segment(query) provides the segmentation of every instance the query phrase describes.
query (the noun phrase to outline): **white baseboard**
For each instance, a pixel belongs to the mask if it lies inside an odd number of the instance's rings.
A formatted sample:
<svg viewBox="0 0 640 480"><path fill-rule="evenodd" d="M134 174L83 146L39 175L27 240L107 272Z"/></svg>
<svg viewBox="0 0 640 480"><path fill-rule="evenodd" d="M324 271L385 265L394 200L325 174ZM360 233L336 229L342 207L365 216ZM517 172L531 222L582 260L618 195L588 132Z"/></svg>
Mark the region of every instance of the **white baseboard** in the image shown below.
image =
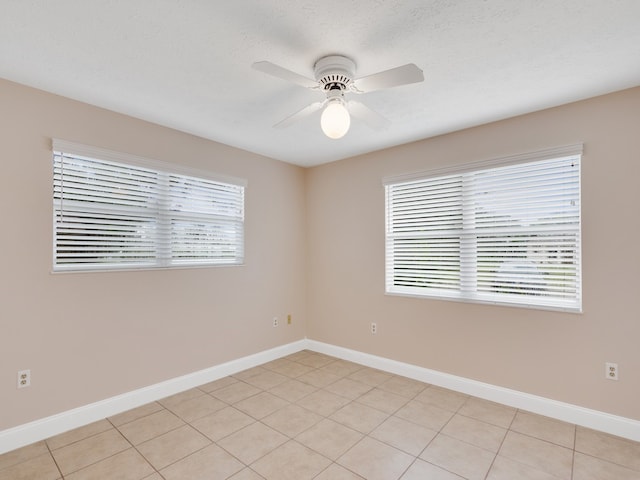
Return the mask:
<svg viewBox="0 0 640 480"><path fill-rule="evenodd" d="M166 397L210 382L299 351L306 348L306 339L291 343L234 360L202 370L96 402L12 428L0 431L0 454L25 446L50 437L88 424Z"/></svg>
<svg viewBox="0 0 640 480"><path fill-rule="evenodd" d="M160 399L239 372L305 349L351 361L367 366L528 411L640 442L640 421L613 415L598 411L468 379L373 355L312 340L305 339L234 360L199 371L119 395L12 428L0 432L0 454L10 451Z"/></svg>
<svg viewBox="0 0 640 480"><path fill-rule="evenodd" d="M636 441L640 441L640 421L610 414L550 399L449 374L341 347L307 339L307 349L417 380L506 405L614 435Z"/></svg>

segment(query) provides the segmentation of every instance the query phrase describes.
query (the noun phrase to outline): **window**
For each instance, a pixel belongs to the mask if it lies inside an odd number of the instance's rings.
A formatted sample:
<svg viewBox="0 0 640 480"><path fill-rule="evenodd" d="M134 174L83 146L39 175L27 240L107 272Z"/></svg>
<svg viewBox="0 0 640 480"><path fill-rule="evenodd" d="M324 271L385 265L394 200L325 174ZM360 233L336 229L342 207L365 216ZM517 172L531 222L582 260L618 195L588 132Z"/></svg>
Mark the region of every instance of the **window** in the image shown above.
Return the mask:
<svg viewBox="0 0 640 480"><path fill-rule="evenodd" d="M539 153L475 164L456 170L430 176L422 175L385 180L386 205L386 293L576 311L581 311L580 228L580 174L581 146L571 146Z"/></svg>
<svg viewBox="0 0 640 480"><path fill-rule="evenodd" d="M221 265L237 265L243 263L244 199L244 185L242 181L225 182L203 176L179 173L170 165L90 147L53 140L54 271L74 271Z"/></svg>

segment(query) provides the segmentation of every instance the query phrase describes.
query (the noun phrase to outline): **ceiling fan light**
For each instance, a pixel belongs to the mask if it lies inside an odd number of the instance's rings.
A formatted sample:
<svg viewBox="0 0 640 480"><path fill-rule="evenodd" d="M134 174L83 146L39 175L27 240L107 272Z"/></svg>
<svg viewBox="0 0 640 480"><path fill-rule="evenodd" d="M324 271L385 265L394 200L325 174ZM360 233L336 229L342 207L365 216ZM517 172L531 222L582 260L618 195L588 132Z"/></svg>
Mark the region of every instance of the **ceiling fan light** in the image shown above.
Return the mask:
<svg viewBox="0 0 640 480"><path fill-rule="evenodd" d="M343 137L349 129L350 125L350 116L348 111L342 101L338 100L333 100L328 103L321 116L321 129L326 136L332 139L338 139Z"/></svg>

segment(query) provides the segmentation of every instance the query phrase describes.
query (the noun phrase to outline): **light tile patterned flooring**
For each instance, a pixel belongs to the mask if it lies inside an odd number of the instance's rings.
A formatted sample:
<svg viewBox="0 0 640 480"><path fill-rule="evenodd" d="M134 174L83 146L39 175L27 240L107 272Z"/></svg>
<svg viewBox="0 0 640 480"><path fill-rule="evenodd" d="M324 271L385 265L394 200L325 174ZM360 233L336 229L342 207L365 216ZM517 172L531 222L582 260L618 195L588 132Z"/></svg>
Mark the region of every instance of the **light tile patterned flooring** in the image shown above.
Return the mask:
<svg viewBox="0 0 640 480"><path fill-rule="evenodd" d="M296 480L350 480L354 479L405 480L517 480L640 480L640 444L515 409L309 351L301 352L138 408L0 456L0 480L78 480L101 479L136 480L253 480L257 479Z"/></svg>

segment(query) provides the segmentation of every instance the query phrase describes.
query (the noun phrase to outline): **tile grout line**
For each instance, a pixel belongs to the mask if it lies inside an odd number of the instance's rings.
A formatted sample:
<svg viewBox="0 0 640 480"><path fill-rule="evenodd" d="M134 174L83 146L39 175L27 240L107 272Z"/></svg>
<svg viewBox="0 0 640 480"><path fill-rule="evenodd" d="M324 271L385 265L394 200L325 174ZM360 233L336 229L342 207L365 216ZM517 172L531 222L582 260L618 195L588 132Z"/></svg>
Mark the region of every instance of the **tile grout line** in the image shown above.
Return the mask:
<svg viewBox="0 0 640 480"><path fill-rule="evenodd" d="M45 439L44 441L45 445L49 454L57 469L60 475L59 479L60 478L64 480L64 476L58 463L54 456L52 451Z"/></svg>
<svg viewBox="0 0 640 480"><path fill-rule="evenodd" d="M129 449L127 448L109 455L94 462L72 471L67 474L63 474L59 465L55 458L53 451L45 440L45 442L56 465L64 480L65 478L82 470L88 468L101 462L104 460L111 458ZM99 435L106 433L112 430L116 431L125 441L131 445L131 443L106 417L105 419L111 426L111 428L105 430L85 437L81 439L66 444L54 450L60 450L98 436Z"/></svg>
<svg viewBox="0 0 640 480"><path fill-rule="evenodd" d="M269 392L270 389L264 389L256 386L249 383L243 379L233 375L231 376L237 380L237 381L260 389L261 391L242 399L241 399L234 403L230 404L226 402L228 406L232 407L239 411L248 416L254 420L254 422L240 429L235 432L232 432L225 436L215 441L212 440L213 444L214 444L220 448L228 454L233 458L240 462L245 467L243 468L248 468L252 471L255 472L255 470L250 466L257 462L271 453L272 452L268 452L261 456L255 459L249 464L246 463L231 452L224 448L224 446L220 445L218 442L242 430L247 428L252 425L259 423L267 428L271 429L283 435L287 438L287 440L278 446L281 446L285 444L290 441L295 441L294 437L290 437L290 436L276 429L274 429L262 421L264 419L259 419L254 417L247 412L244 411L235 406L236 404L240 402L256 396L260 394L265 392L275 396L277 397L277 396ZM305 374L302 374L296 377L288 377L286 374L282 376L286 376L290 379L295 379ZM319 369L308 365L304 365L310 367L313 369L311 371L317 370ZM222 401L221 399L217 397L216 398L211 391L210 395L217 399ZM294 405L297 403L293 402L288 402L287 400L288 405ZM267 368L264 369L267 371L273 372L274 371ZM298 442L296 442L306 448L308 448ZM324 455L314 451L314 452L319 454L323 456L324 458ZM302 365L303 365L303 364L299 362L294 362ZM309 395L314 392L312 392L307 395L305 395L305 397ZM262 418L267 418L270 414L264 417ZM282 375L281 373L275 372L276 373L280 375ZM288 381L286 380L281 383ZM331 459L327 459L330 460L331 462ZM247 377L250 378L252 377ZM308 427L311 428L313 427Z"/></svg>
<svg viewBox="0 0 640 480"><path fill-rule="evenodd" d="M163 410L167 411L185 423L144 441L139 444L140 445L153 440L161 436L174 431L185 426L189 426L202 435L211 443L165 466L165 468L176 463L215 443L196 428L192 426L190 422L188 422L164 405L158 402L158 403L162 408L159 410L150 414L135 419L119 426L122 426L150 416ZM144 455L120 430L108 417L107 420L145 461L153 470L157 474L164 478L164 477L161 473ZM209 394L203 391L203 396ZM184 400L182 403L189 400Z"/></svg>
<svg viewBox="0 0 640 480"><path fill-rule="evenodd" d="M151 467L154 472L160 474L160 473L147 459L129 439L120 431L118 427L114 425L112 421L108 418L106 419L131 446L141 458L143 458L146 463ZM150 415L140 417L144 418ZM146 476L149 477L150 475ZM127 422L130 423L132 422ZM164 406L163 407L164 410Z"/></svg>
<svg viewBox="0 0 640 480"><path fill-rule="evenodd" d="M514 423L518 413L520 410L517 408L513 417L509 423L509 426L505 429L505 433L502 439L489 468L486 473L484 479L486 480L491 472L495 463L496 459L497 459L506 439L506 438Z"/></svg>
<svg viewBox="0 0 640 480"><path fill-rule="evenodd" d="M363 396L376 389L380 389L380 386L389 381L395 377L405 378L402 376L391 374L390 378L375 386L367 384L362 384L370 387L370 389L355 398L349 398L350 402L341 407L338 411L343 408L354 403L367 406L387 415L387 418L374 427L370 432L364 434L361 432L357 432L363 434L363 438L361 439L340 455L340 458L345 455L357 445L362 442L364 438L368 438L372 440L377 441L394 449L409 455L413 457L413 461L409 465L401 474L399 478L401 478L414 463L418 460L420 456L436 438L459 411L470 397L468 396L463 403L456 410L452 412L452 415L446 423L437 431L435 436L428 443L417 456L414 455L384 441L382 441L374 438L369 435L390 418L393 417L403 419L400 417L395 417L395 414L410 402L414 400L422 404L426 403L416 400L416 397L429 388L434 386L431 384L427 384L423 382L427 387L410 397L403 397L408 399L402 406L397 408L394 412L390 414L375 407L358 401ZM350 378L351 374L347 374L341 378L347 378L358 383L363 383L358 380ZM420 427L427 428L410 420L404 419L406 421ZM347 468L339 464L335 461L333 462L343 468ZM441 466L434 465L444 470L449 472ZM426 404L427 405L431 405L435 407L442 408L432 404ZM330 384L320 389L324 390ZM331 420L328 416L327 419Z"/></svg>
<svg viewBox="0 0 640 480"><path fill-rule="evenodd" d="M449 436L443 433L443 429L448 425L455 415L459 414L459 412L471 397L467 396L465 400L453 413L447 422L445 422L433 437L416 457L416 459L420 459L420 457L429 447L435 440L440 434L447 436ZM459 476L458 474L447 469L441 466L428 461L426 460L422 460L427 463L450 473L454 475ZM433 386L432 384L428 384L428 388ZM466 441L462 443L467 443ZM410 422L415 423L416 422Z"/></svg>
<svg viewBox="0 0 640 480"><path fill-rule="evenodd" d="M351 374L367 367L364 367L348 374L340 376L340 378L322 387L317 387L319 391L326 391L349 401L328 415L321 415L322 419L315 423L314 426L321 422L323 420L328 420L350 429L359 434L364 436L339 455L335 460L328 457L319 452L311 450L327 459L330 461L328 466L312 478L316 478L333 465L335 465L348 471L361 478L356 472L354 472L349 468L337 462L337 460L345 455L357 445L365 438L369 437L369 434L365 434L348 426L342 424L330 418L332 415L351 404L355 403L358 398L376 388L362 382L349 378ZM368 390L354 399L326 390L328 386L332 385L345 378L347 378L353 381L370 387ZM329 362L329 363L318 368L315 369L318 370L334 362ZM298 436L314 427L313 426L301 432ZM316 392L312 392L304 397L305 398ZM313 413L317 413L307 409L309 411ZM306 448L310 448L303 444L302 444ZM292 440L296 441L294 437ZM302 398L298 400L299 402ZM303 374L299 376L305 375Z"/></svg>
<svg viewBox="0 0 640 480"><path fill-rule="evenodd" d="M576 450L577 444L577 426L574 425L573 446L572 462L571 469L571 480L573 480L575 475Z"/></svg>
<svg viewBox="0 0 640 480"><path fill-rule="evenodd" d="M412 399L407 399L407 401L400 407L396 409L393 413L389 414L369 405L356 401L363 396L379 387L381 384L386 382L386 381L377 386L372 386L359 381L354 379L349 378L350 374L342 377L343 378L348 378L351 380L362 384L371 387L370 389L353 399L349 398L350 402L346 404L331 414L332 415L338 411L352 404L356 403L367 406L388 415L384 420L371 429L368 433L364 433L357 430L353 430L363 435L363 437L342 453L337 459L332 462L335 463L339 466L348 470L348 471L357 475L357 474L347 467L337 463L337 460L345 455L363 441L365 438L369 438L371 440L377 441L397 450L402 451L393 446L381 441L374 438L370 436L371 433L386 421L390 418L409 402ZM413 461L407 468L409 468L415 461L416 457L415 456ZM399 478L406 472L406 469L402 473ZM326 418L333 421L328 415ZM345 427L350 428L346 424ZM343 425L342 422L338 424Z"/></svg>
<svg viewBox="0 0 640 480"><path fill-rule="evenodd" d="M412 454L403 450L397 449L399 450L412 456L413 456L413 460L406 468L398 477L398 480L402 478L420 458L419 458L422 453L435 438L437 436L437 432L434 436L416 456ZM428 386L407 399L405 403L394 411L389 418L393 417L396 418L402 418L394 415L412 401L420 401L415 398L432 385L428 385ZM398 448L384 441L378 440L379 441L394 448ZM421 425L415 423L408 420L404 420L420 427ZM383 383L383 384L391 380L390 379ZM387 418L383 423L389 419ZM376 430L374 429L372 432Z"/></svg>
<svg viewBox="0 0 640 480"><path fill-rule="evenodd" d="M266 427L270 428L287 437L289 439L281 445L283 445L289 442L289 441L293 441L305 448L310 450L315 453L325 458L330 461L329 465L324 469L318 473L318 475L328 468L333 464L336 463L333 459L325 456L325 455L310 448L296 440L296 437L309 430L319 423L323 420L332 420L327 416L321 415L300 405L297 405L297 402L319 391L326 391L325 388L334 383L347 376L343 376L338 379L322 387L318 387L315 385L307 383L303 381L301 382L316 388L316 390L302 397L295 402L289 402L289 405L296 405L312 413L318 414L321 418L321 419L295 436L292 437L266 424L262 420L270 415L270 414L266 416L261 419L256 419L253 417L256 421L256 422L260 423ZM297 376L293 379L297 379L309 373L320 370L326 366L338 360L332 361L319 367L313 367L312 365L304 364L294 360L290 360L296 363L312 368L309 372L304 373ZM270 451L264 455L256 459L249 465L244 464L249 468L254 464L271 453ZM339 408L343 408L353 402L351 401ZM346 398L340 395L336 394L337 395ZM331 415L336 412L332 412ZM262 390L265 391L269 390Z"/></svg>

